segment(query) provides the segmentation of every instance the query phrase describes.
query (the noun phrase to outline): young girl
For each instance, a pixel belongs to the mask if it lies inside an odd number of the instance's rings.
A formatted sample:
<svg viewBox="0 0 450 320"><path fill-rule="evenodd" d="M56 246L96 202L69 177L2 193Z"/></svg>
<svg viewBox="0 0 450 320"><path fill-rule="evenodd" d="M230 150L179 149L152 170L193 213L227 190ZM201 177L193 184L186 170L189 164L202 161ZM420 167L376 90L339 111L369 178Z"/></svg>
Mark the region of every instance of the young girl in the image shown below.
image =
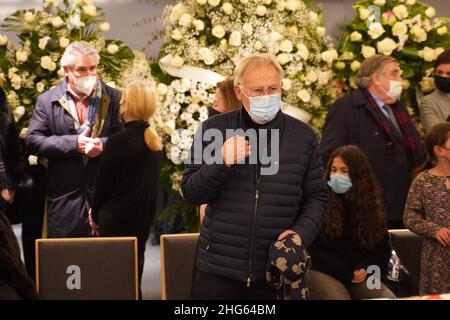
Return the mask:
<svg viewBox="0 0 450 320"><path fill-rule="evenodd" d="M441 123L432 128L426 139L426 149L428 157L420 173L411 185L404 213L404 225L412 231L424 236L421 259L420 294L425 295L450 293L450 165L450 123Z"/></svg>
<svg viewBox="0 0 450 320"><path fill-rule="evenodd" d="M139 288L143 270L145 244L148 238L154 214L159 185L159 177L162 158L162 144L159 137L149 126L148 121L157 109L157 95L152 89L141 82L134 82L127 87L120 103L120 112L124 122L124 130L111 136L107 142L101 162L96 182L90 222L95 234L98 223L98 233L102 236L136 236L138 240L138 266Z"/></svg>
<svg viewBox="0 0 450 320"><path fill-rule="evenodd" d="M366 283L368 275L366 270L370 266L376 266L382 274L387 266L391 252L381 191L365 154L356 146L350 146L339 147L331 156L325 174L330 190L330 198L326 217L322 232L310 248L312 269L307 277L312 299L328 299L337 300L346 299L395 298L392 292L380 282L380 289L369 289Z"/></svg>

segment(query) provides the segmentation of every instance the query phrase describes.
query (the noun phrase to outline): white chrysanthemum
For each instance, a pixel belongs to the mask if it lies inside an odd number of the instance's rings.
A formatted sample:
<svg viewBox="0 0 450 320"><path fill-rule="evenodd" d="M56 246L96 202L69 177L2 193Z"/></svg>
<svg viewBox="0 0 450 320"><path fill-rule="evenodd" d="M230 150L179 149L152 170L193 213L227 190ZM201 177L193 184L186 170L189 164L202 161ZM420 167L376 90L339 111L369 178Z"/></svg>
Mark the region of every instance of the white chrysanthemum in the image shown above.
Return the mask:
<svg viewBox="0 0 450 320"><path fill-rule="evenodd" d="M376 39L380 37L385 31L385 30L381 24L382 23L375 22L370 25L368 33L369 35L372 39Z"/></svg>
<svg viewBox="0 0 450 320"><path fill-rule="evenodd" d="M393 51L397 48L397 44L393 39L389 38L386 38L381 41L377 43L377 49L380 54L389 55L391 55Z"/></svg>
<svg viewBox="0 0 450 320"><path fill-rule="evenodd" d="M376 49L370 46L363 45L361 49L361 53L363 56L363 57L367 59L368 58L376 54Z"/></svg>
<svg viewBox="0 0 450 320"><path fill-rule="evenodd" d="M243 29L245 33L249 36L253 34L253 27L251 23L244 23L243 25Z"/></svg>
<svg viewBox="0 0 450 320"><path fill-rule="evenodd" d="M237 31L233 31L230 36L229 39L228 43L233 46L237 47L241 45L241 32Z"/></svg>

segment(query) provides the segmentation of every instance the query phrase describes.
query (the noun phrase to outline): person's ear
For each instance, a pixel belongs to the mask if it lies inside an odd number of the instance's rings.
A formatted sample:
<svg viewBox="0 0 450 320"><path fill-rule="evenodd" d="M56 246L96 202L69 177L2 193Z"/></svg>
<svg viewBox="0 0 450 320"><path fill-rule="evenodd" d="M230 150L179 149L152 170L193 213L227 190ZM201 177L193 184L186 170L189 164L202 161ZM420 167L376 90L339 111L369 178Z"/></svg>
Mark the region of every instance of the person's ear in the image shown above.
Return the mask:
<svg viewBox="0 0 450 320"><path fill-rule="evenodd" d="M433 148L434 153L439 156L444 156L444 151L440 146L436 145Z"/></svg>
<svg viewBox="0 0 450 320"><path fill-rule="evenodd" d="M243 95L242 91L239 85L235 85L234 87L234 91L236 96L238 99L238 100L242 101Z"/></svg>

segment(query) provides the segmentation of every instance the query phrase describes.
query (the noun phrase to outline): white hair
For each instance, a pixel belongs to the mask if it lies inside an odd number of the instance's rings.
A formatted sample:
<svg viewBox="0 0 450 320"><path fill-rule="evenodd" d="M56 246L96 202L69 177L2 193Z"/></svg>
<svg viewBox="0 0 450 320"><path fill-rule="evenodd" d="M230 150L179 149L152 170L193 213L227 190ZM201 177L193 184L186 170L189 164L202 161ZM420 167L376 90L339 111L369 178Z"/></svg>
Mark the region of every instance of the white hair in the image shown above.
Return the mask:
<svg viewBox="0 0 450 320"><path fill-rule="evenodd" d="M61 58L60 62L62 67L72 67L75 63L77 58L79 59L84 56L90 55L94 55L97 64L99 63L100 57L97 51L93 45L87 42L83 41L77 41L70 44L65 50Z"/></svg>
<svg viewBox="0 0 450 320"><path fill-rule="evenodd" d="M266 53L255 53L247 56L240 60L235 68L234 73L234 85L243 84L243 78L245 73L248 69L258 65L271 65L278 71L280 78L280 82L284 75L284 72L277 60L273 55Z"/></svg>

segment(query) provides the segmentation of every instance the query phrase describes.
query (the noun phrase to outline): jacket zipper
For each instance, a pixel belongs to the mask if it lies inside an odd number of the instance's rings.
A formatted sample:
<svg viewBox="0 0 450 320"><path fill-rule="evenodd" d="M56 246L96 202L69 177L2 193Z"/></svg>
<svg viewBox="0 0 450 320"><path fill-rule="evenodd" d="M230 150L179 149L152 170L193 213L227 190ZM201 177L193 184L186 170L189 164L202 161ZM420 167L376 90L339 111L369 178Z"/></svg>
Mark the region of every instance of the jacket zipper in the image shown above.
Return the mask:
<svg viewBox="0 0 450 320"><path fill-rule="evenodd" d="M256 165L256 171L257 179L255 195L255 206L253 214L252 224L251 241L250 247L249 268L248 273L249 275L247 279L247 287L250 287L252 276L252 260L254 244L255 223L258 205L259 196L260 190L259 191L261 177L259 176L258 178L258 165Z"/></svg>

